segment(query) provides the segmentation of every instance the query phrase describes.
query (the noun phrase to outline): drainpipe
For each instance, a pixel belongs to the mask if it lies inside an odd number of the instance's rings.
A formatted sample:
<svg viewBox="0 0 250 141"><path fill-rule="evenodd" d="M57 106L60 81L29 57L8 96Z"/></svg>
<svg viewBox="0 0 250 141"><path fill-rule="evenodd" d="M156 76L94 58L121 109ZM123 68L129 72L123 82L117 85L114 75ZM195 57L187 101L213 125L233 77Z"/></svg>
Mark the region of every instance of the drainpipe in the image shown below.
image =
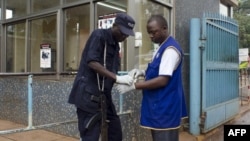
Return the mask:
<svg viewBox="0 0 250 141"><path fill-rule="evenodd" d="M28 127L26 128L30 129L33 128L32 117L33 113L33 109L32 104L33 106L33 101L32 94L33 96L32 91L32 79L33 75L29 75L28 78Z"/></svg>
<svg viewBox="0 0 250 141"><path fill-rule="evenodd" d="M189 129L191 134L195 135L199 135L200 133L200 126L199 128L200 121L200 117L201 97L201 64L200 46L200 34L201 28L200 19L196 18L192 18L194 19L191 19L190 28L190 112L189 119L190 129Z"/></svg>
<svg viewBox="0 0 250 141"><path fill-rule="evenodd" d="M72 120L60 122L51 123L37 126L33 126L33 117L32 119L33 111L33 100L32 96L33 98L32 87L32 83L33 75L29 75L28 78L28 102L27 106L28 110L28 126L26 128L22 128L6 130L0 130L0 135L3 135L8 134L21 132L37 129L42 129L46 128L60 125L64 124L75 123L78 121L76 120Z"/></svg>

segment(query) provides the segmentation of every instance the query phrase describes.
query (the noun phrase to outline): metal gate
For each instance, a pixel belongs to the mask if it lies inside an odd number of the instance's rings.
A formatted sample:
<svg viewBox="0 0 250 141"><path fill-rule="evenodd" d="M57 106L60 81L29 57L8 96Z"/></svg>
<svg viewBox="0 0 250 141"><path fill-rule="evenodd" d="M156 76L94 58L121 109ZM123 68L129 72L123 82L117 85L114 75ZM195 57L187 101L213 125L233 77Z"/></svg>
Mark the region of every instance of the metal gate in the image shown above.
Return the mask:
<svg viewBox="0 0 250 141"><path fill-rule="evenodd" d="M227 121L237 114L239 109L239 98L238 63L239 58L238 55L238 25L233 19L219 15L205 14L203 18L202 29L202 39L207 39L204 42L204 47L202 53L202 118L201 123L204 125L200 127L204 133L205 132Z"/></svg>
<svg viewBox="0 0 250 141"><path fill-rule="evenodd" d="M201 21L201 36L199 40L199 53L201 62L200 63L200 87L201 85L200 94L201 92L200 100L199 123L200 131L204 133L209 131L221 125L234 117L239 111L239 73L238 68L239 64L238 45L238 25L236 21L228 17L223 16L218 14L204 14L204 15ZM191 58L191 52L190 55Z"/></svg>

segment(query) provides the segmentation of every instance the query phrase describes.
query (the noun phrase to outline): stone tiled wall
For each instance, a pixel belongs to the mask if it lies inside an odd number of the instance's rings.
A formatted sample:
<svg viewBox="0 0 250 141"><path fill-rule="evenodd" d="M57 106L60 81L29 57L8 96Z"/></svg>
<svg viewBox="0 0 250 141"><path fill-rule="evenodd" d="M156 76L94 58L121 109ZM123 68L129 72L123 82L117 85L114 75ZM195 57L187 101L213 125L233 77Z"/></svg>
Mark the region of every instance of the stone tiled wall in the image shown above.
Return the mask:
<svg viewBox="0 0 250 141"><path fill-rule="evenodd" d="M69 93L71 89L72 85L72 81L67 81L65 80L59 81L39 79L33 76L32 85L32 95L33 101L32 122L34 127L49 130L61 134L75 137L79 137L77 126L77 119L74 106L67 103ZM16 77L0 77L0 119L7 120L26 125L28 126L28 77L24 77L20 78ZM113 91L113 100L117 110L122 122L124 141L129 141L133 140L140 141L146 141L151 139L150 136L149 131L139 127L139 123L141 95L141 91L133 91L127 94L123 95L118 94L114 88ZM70 121L71 120L76 121L71 123L65 123L61 124L62 122ZM58 123L61 123L57 125L54 125Z"/></svg>

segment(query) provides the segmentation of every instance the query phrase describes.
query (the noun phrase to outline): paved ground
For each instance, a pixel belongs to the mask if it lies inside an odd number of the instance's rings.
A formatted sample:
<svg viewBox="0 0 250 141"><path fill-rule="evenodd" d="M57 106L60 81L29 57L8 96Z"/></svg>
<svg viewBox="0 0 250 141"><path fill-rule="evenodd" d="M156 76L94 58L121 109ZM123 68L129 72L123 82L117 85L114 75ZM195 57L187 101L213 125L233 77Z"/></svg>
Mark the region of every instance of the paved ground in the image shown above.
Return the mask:
<svg viewBox="0 0 250 141"><path fill-rule="evenodd" d="M235 118L230 121L224 124L232 125L237 124L250 124L250 107L249 98L248 101L240 101L241 107L240 105L240 110L238 114ZM196 141L224 141L224 126L222 125L220 126L208 133L202 136L198 136Z"/></svg>
<svg viewBox="0 0 250 141"><path fill-rule="evenodd" d="M79 141L79 139L61 135L43 130L27 130L29 131L16 132L9 134L0 134L0 141ZM223 126L219 127L212 131L204 135L198 136L193 136L191 135L187 132L180 132L180 141L223 141ZM250 124L250 106L249 102L243 102L242 106L241 104L239 115L235 117L235 118L231 121L226 124ZM23 125L18 124L8 121L4 120L0 120L0 131L15 129L24 129L27 128Z"/></svg>
<svg viewBox="0 0 250 141"><path fill-rule="evenodd" d="M74 138L65 136L51 132L50 132L43 130L27 130L29 131L14 132L10 134L0 134L0 141L79 141L79 139ZM16 129L22 129L26 128L25 126L8 121L4 120L0 120L0 131ZM196 141L195 138L188 133L186 132L181 132L180 135L180 141Z"/></svg>
<svg viewBox="0 0 250 141"><path fill-rule="evenodd" d="M25 131L17 132L9 134L0 135L0 141L79 141L79 139L74 138L61 135L50 132L43 130L29 130L27 131L23 130ZM22 125L18 124L8 121L4 120L0 120L0 131L16 129L25 129L26 127Z"/></svg>

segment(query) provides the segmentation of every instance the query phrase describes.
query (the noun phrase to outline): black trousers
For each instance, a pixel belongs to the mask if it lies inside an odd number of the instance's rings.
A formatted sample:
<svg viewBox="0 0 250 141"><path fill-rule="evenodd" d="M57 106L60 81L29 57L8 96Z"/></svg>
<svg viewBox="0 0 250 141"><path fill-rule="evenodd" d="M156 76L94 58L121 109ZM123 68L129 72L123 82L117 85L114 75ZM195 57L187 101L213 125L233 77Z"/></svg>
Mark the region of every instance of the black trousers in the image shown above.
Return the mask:
<svg viewBox="0 0 250 141"><path fill-rule="evenodd" d="M152 134L153 141L179 141L179 129L173 129L171 130L151 130L151 134Z"/></svg>
<svg viewBox="0 0 250 141"><path fill-rule="evenodd" d="M86 130L85 127L89 120L94 114L86 112L81 109L77 108L78 126L79 131L80 133L81 141L98 141L99 139L100 134L101 130L100 125L101 127L101 121L97 122L91 130ZM111 104L107 109L107 120L109 120L108 127L108 141L122 141L122 131L120 119L116 112L115 108L113 104Z"/></svg>

